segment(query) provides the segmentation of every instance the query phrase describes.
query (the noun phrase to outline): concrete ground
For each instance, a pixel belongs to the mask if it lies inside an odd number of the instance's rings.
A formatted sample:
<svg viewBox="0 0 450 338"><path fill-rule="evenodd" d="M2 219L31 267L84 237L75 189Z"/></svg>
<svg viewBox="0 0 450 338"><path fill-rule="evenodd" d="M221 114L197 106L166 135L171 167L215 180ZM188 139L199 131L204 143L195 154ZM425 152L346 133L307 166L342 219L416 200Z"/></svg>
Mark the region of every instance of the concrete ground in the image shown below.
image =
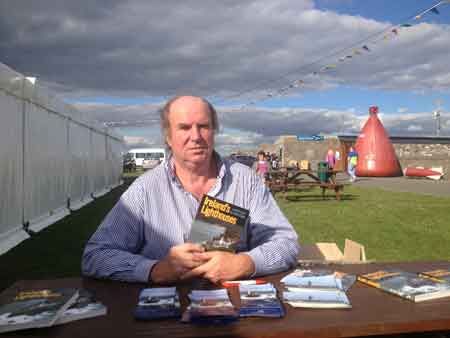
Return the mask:
<svg viewBox="0 0 450 338"><path fill-rule="evenodd" d="M410 192L429 195L446 197L450 197L450 180L445 180L435 181L430 179L424 178L394 177L359 177L355 183L353 183L355 186L367 188L379 188L384 190L400 192ZM348 176L344 174L337 179L344 181L348 181Z"/></svg>

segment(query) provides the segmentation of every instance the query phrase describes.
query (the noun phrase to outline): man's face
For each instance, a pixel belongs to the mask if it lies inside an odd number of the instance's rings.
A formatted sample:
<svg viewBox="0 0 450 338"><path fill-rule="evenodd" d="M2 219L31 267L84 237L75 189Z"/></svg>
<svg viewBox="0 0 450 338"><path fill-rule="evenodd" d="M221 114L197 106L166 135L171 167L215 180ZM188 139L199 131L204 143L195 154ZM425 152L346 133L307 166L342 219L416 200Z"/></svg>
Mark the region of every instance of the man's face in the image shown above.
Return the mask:
<svg viewBox="0 0 450 338"><path fill-rule="evenodd" d="M176 163L182 164L192 164L197 165L207 163L211 158L214 147L214 132L208 106L199 98L195 97L182 97L172 103L168 116L169 128L167 142L171 148Z"/></svg>

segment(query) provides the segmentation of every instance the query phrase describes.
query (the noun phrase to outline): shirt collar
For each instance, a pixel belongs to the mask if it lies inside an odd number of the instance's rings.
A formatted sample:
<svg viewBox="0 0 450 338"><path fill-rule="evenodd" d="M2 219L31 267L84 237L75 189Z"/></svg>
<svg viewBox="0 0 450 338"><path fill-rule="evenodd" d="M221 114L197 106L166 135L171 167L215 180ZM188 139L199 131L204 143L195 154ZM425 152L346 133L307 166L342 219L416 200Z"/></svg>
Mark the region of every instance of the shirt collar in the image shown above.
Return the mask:
<svg viewBox="0 0 450 338"><path fill-rule="evenodd" d="M218 174L217 178L220 182L221 181L229 169L226 163L222 158L219 153L217 153L214 149L212 157L216 160L216 162L218 170ZM164 164L167 172L172 181L177 181L178 183L178 179L175 173L175 168L173 155L170 151ZM217 182L216 185L217 187Z"/></svg>

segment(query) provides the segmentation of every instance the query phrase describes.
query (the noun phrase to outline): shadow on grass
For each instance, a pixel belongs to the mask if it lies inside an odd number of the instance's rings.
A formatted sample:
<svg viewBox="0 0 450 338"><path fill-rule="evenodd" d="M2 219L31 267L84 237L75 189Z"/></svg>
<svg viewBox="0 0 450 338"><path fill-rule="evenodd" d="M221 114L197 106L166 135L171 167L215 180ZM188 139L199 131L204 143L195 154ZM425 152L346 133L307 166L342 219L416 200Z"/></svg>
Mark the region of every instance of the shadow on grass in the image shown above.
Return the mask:
<svg viewBox="0 0 450 338"><path fill-rule="evenodd" d="M357 200L359 197L358 195L348 194L342 194L340 197L340 201L336 199L335 195L325 195L325 199L321 194L302 194L298 193L300 194L290 195L286 196L286 200L291 202L308 201L317 201L326 202L330 201L339 202L353 200Z"/></svg>

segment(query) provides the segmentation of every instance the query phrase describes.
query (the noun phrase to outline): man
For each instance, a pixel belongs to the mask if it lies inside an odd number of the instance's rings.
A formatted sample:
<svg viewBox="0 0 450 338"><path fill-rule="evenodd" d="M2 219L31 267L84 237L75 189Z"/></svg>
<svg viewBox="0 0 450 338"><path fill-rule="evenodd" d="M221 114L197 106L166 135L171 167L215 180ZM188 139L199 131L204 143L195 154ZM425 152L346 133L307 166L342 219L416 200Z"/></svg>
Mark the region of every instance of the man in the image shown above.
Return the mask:
<svg viewBox="0 0 450 338"><path fill-rule="evenodd" d="M189 96L171 98L161 112L161 123L166 143L171 152L166 162L138 178L122 196L86 245L82 261L82 270L85 275L103 278L166 284L193 277L203 277L215 283L222 281L274 273L294 266L298 253L298 240L295 231L280 211L268 189L251 169L241 164L223 160L214 150L214 136L218 128L217 113L209 102L202 98ZM186 242L200 201L205 193L250 210L250 221L244 232L241 251L236 254L219 251L205 251L201 245Z"/></svg>

